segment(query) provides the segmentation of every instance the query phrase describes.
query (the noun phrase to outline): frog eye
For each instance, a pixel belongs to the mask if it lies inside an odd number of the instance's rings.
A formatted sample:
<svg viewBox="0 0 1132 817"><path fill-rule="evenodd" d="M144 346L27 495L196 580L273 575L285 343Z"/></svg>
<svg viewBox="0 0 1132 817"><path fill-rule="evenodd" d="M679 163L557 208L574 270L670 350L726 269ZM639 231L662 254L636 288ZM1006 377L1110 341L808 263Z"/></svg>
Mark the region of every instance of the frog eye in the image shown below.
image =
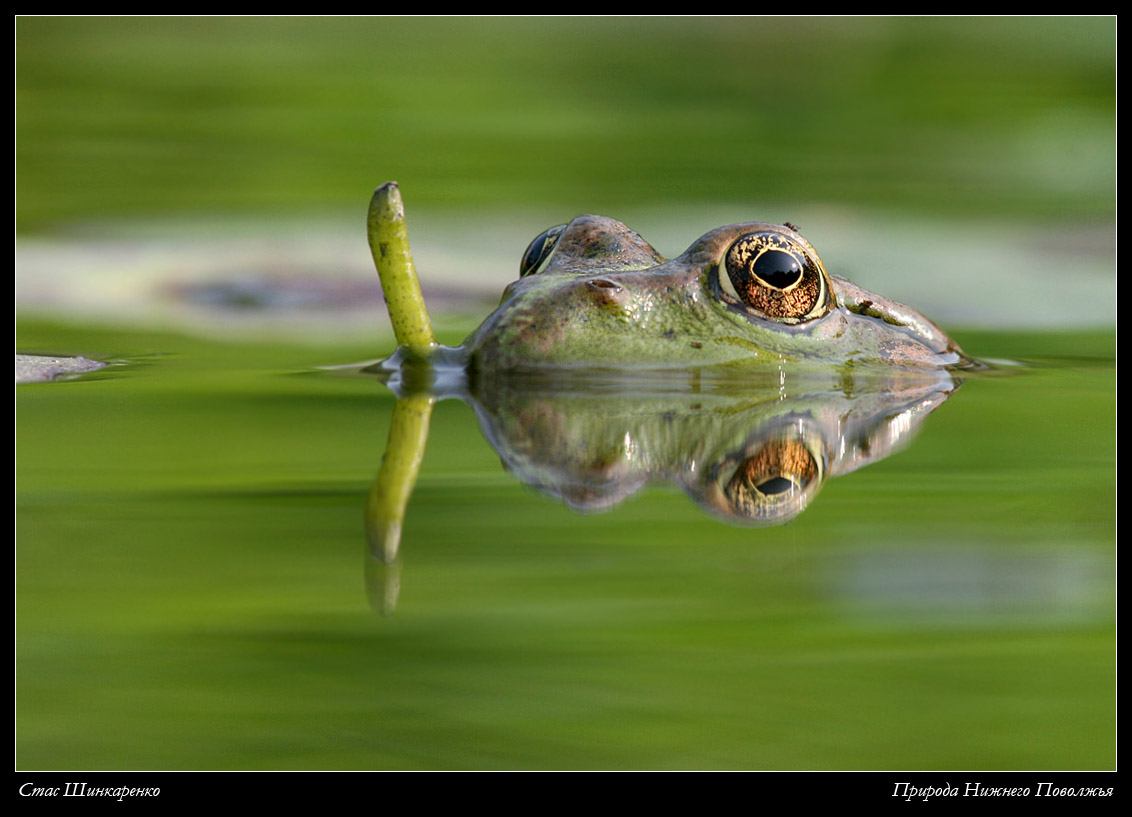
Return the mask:
<svg viewBox="0 0 1132 817"><path fill-rule="evenodd" d="M734 242L728 250L718 276L720 287L726 295L764 317L786 323L797 323L823 316L829 309L829 288L825 271L816 253L807 245L779 232L769 230L746 234Z"/></svg>
<svg viewBox="0 0 1132 817"><path fill-rule="evenodd" d="M559 238L567 225L558 225L543 232L532 241L524 253L520 262L520 277L537 273L541 265L551 254Z"/></svg>

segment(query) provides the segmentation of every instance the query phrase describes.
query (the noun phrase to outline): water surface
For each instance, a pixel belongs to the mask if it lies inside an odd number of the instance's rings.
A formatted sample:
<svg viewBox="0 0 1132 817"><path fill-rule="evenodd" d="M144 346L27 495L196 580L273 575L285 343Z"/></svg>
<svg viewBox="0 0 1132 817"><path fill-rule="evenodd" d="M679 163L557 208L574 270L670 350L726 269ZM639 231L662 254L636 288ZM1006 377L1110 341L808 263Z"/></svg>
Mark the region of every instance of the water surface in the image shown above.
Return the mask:
<svg viewBox="0 0 1132 817"><path fill-rule="evenodd" d="M931 415L910 448L827 483L805 511L787 525L752 529L721 524L670 483L646 487L605 513L579 514L506 474L467 404L440 401L403 534L399 591L392 616L375 613L366 594L364 504L382 459L394 396L373 378L320 369L381 351L215 343L175 336L24 324L21 347L125 361L74 381L20 386L17 391L17 766L24 769L570 769L1108 769L1114 767L1115 394L1113 334L1105 333L956 334L976 356L1022 359L1009 376L974 377Z"/></svg>

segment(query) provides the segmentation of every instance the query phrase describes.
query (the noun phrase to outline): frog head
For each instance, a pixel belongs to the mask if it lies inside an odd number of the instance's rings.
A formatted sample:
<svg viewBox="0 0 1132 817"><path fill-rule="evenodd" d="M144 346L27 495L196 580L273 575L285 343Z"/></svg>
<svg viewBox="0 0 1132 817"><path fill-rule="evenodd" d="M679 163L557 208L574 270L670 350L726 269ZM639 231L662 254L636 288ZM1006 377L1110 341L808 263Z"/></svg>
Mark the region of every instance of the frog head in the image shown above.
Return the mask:
<svg viewBox="0 0 1132 817"><path fill-rule="evenodd" d="M787 365L803 367L855 366L965 368L974 364L944 332L915 310L860 288L844 278L828 274L816 251L794 226L754 222L719 227L698 238L680 257L666 261L651 245L620 221L588 214L538 235L522 256L519 279L506 288L501 304L464 343L471 370L484 372L571 369L656 369Z"/></svg>

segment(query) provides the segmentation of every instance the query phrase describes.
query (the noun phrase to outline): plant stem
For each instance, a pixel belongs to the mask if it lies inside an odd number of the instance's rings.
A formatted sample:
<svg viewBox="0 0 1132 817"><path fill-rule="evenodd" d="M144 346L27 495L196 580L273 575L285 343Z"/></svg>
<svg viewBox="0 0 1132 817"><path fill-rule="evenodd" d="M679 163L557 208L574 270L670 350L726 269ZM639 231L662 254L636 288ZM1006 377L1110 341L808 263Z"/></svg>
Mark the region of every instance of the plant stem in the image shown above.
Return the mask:
<svg viewBox="0 0 1132 817"><path fill-rule="evenodd" d="M428 356L437 345L411 254L403 205L397 182L388 182L376 189L371 200L367 220L369 244L382 285L386 303L397 342L416 355Z"/></svg>

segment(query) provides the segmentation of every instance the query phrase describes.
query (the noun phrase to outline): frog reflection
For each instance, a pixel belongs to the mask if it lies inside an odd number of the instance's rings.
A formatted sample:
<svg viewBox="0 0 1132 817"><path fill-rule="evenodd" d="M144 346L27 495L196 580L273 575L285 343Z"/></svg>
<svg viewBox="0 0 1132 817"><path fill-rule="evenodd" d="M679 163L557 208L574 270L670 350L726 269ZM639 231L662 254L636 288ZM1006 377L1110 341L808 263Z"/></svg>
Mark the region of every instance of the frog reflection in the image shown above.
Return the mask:
<svg viewBox="0 0 1132 817"><path fill-rule="evenodd" d="M652 481L678 485L711 515L731 524L761 526L788 523L806 507L825 481L892 454L910 440L925 417L949 397L957 384L946 372L933 373L822 377L817 375L746 380L639 381L625 391L562 379L529 378L518 384L455 393L474 409L485 437L499 455L505 468L521 481L581 512L599 512L613 507Z"/></svg>
<svg viewBox="0 0 1132 817"><path fill-rule="evenodd" d="M457 377L450 392L414 392L399 375L385 381L399 395L382 469L371 491L367 527L372 555L368 577L373 604L388 613L395 602L400 573L400 523L425 443L432 400L455 396L473 407L484 435L510 473L524 483L584 514L609 510L651 482L678 485L707 513L725 523L752 527L785 524L799 515L815 497L826 480L887 457L910 441L925 418L952 394L958 383L945 371L915 373L790 377L706 380L701 378L628 381L609 382L538 377L491 389L471 388ZM372 510L400 496L399 513L381 515ZM412 463L411 475L397 469L396 463ZM386 380L387 371L375 369Z"/></svg>

